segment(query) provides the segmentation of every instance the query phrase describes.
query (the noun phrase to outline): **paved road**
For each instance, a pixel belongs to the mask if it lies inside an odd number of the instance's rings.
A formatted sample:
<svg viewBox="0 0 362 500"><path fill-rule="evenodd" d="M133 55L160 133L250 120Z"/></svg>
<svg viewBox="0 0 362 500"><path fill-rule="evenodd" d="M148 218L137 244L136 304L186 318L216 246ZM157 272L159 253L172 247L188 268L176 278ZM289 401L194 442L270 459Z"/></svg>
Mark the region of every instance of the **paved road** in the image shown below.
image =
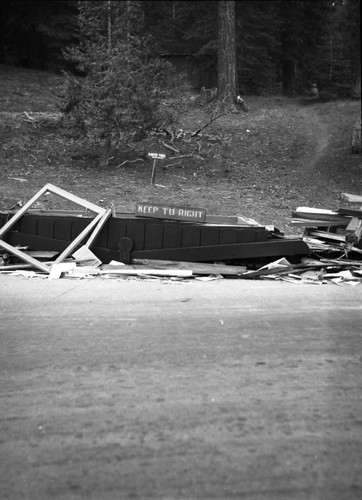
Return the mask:
<svg viewBox="0 0 362 500"><path fill-rule="evenodd" d="M206 283L193 281L174 284L142 281L60 280L27 279L0 275L0 403L1 499L118 500L132 498L151 499L352 500L362 498L362 286L306 285L264 281L223 280Z"/></svg>

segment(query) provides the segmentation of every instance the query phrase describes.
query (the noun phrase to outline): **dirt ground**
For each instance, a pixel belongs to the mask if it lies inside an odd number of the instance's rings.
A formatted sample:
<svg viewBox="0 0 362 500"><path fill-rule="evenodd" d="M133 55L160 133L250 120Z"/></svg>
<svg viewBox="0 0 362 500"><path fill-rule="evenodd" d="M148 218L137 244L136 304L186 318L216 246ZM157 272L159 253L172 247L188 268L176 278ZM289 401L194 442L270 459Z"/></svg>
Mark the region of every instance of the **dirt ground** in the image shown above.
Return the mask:
<svg viewBox="0 0 362 500"><path fill-rule="evenodd" d="M360 500L362 491L361 329L362 300L360 287L297 285L289 283L233 280L171 284L121 280L42 280L0 275L0 486L2 500L119 500L127 499L158 500Z"/></svg>
<svg viewBox="0 0 362 500"><path fill-rule="evenodd" d="M278 96L263 97L245 96L250 112L224 115L204 129L196 140L189 136L209 121L210 112L196 104L180 117L176 129L176 138L172 143L164 136L155 136L146 143L127 150L114 152L107 169L100 171L98 167L99 145L80 142L73 129L67 124L60 125L59 103L62 90L62 77L43 72L0 66L0 209L6 210L25 202L48 182L105 207L113 202L119 212L134 212L136 202L158 202L206 209L208 214L229 215L241 215L256 220L262 224L271 224L287 234L297 234L299 229L291 226L292 211L299 206L310 206L333 209L340 207L341 192L362 194L362 174L361 155L351 154L350 143L353 126L361 112L360 100L335 100L328 102L312 101L300 98L289 99ZM155 185L151 184L152 161L146 152L166 153L166 160L158 160ZM63 202L51 195L41 200L41 208L60 208Z"/></svg>

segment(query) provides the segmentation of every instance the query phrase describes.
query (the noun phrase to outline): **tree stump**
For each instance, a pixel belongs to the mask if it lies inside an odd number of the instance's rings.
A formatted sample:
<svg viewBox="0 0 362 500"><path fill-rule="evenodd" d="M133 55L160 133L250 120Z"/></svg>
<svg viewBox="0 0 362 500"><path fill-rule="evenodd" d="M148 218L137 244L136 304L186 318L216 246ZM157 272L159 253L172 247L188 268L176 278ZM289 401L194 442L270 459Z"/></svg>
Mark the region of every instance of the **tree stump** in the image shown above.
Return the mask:
<svg viewBox="0 0 362 500"><path fill-rule="evenodd" d="M360 119L355 123L352 135L351 146L352 153L357 154L361 153L361 119Z"/></svg>

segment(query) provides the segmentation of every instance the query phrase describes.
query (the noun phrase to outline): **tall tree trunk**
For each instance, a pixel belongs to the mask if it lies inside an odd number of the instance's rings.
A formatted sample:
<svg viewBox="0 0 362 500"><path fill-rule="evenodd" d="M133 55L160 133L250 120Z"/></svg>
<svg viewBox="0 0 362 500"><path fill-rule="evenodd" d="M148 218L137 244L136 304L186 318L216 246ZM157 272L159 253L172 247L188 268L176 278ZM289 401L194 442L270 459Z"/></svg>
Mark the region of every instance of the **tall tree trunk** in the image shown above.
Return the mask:
<svg viewBox="0 0 362 500"><path fill-rule="evenodd" d="M235 18L235 1L218 1L218 20L219 24L218 29L218 99L223 102L235 105L237 93L236 49Z"/></svg>
<svg viewBox="0 0 362 500"><path fill-rule="evenodd" d="M296 91L295 90L295 63L294 59L290 58L285 58L283 61L283 94L286 96L291 97L295 96Z"/></svg>
<svg viewBox="0 0 362 500"><path fill-rule="evenodd" d="M108 41L107 39L108 45L108 50L109 54L111 52L112 44L112 26L111 7L111 0L108 0L108 4L107 8L108 12Z"/></svg>
<svg viewBox="0 0 362 500"><path fill-rule="evenodd" d="M360 40L359 38L356 48L356 55L355 64L354 79L353 92L353 96L356 97L360 98L361 96L361 57L360 44Z"/></svg>

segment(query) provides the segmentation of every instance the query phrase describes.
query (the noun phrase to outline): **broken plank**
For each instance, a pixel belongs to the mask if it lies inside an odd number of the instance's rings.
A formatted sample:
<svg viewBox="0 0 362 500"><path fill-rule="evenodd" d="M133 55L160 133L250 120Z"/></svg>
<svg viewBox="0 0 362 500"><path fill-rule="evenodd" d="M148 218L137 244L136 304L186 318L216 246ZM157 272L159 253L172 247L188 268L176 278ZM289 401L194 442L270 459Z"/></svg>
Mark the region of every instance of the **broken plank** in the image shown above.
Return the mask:
<svg viewBox="0 0 362 500"><path fill-rule="evenodd" d="M312 220L314 219L297 218L293 218L291 222L292 225L298 225L308 227L325 227L342 226L346 226L350 223L350 218L346 218L342 217L343 218L330 220L322 219L318 219Z"/></svg>
<svg viewBox="0 0 362 500"><path fill-rule="evenodd" d="M308 235L319 238L332 240L346 243L346 238L344 235L340 235L338 234L325 231L309 230L307 230L308 234Z"/></svg>
<svg viewBox="0 0 362 500"><path fill-rule="evenodd" d="M104 275L108 274L117 275L148 275L157 276L180 277L192 277L193 273L192 270L168 269L155 269L129 265L115 266L113 265L106 268L107 269L102 268L99 272L99 274Z"/></svg>
<svg viewBox="0 0 362 500"><path fill-rule="evenodd" d="M62 262L58 264L54 264L51 268L50 275L49 273L48 279L57 279L61 278L61 275L65 273L72 272L74 271L76 267L76 263L74 262L68 263Z"/></svg>
<svg viewBox="0 0 362 500"><path fill-rule="evenodd" d="M310 218L323 216L324 217L330 217L339 216L338 212L328 209L323 209L311 207L301 206L294 210L292 213L298 215L298 216L302 216L306 215Z"/></svg>
<svg viewBox="0 0 362 500"><path fill-rule="evenodd" d="M163 260L143 259L134 259L132 263L152 267L156 269L165 269L172 268L192 270L194 274L203 275L215 274L226 275L237 275L247 271L247 266L235 266L215 263L215 264L202 263L198 262L174 261Z"/></svg>
<svg viewBox="0 0 362 500"><path fill-rule="evenodd" d="M15 255L22 260L47 273L49 273L51 268L47 265L41 262L14 247L5 242L1 240L0 241L0 247L4 248L6 250Z"/></svg>
<svg viewBox="0 0 362 500"><path fill-rule="evenodd" d="M353 235L355 244L356 243L358 243L361 237L362 233L362 219L353 216L350 222L346 228L346 232Z"/></svg>
<svg viewBox="0 0 362 500"><path fill-rule="evenodd" d="M32 269L34 266L32 264L28 263L20 263L18 264L14 264L4 265L0 266L0 271L9 271L21 269Z"/></svg>
<svg viewBox="0 0 362 500"><path fill-rule="evenodd" d="M347 215L349 216L362 218L362 206L360 209L356 208L342 207L341 206L337 212L343 215Z"/></svg>
<svg viewBox="0 0 362 500"><path fill-rule="evenodd" d="M362 195L350 194L346 193L342 193L341 196L341 198L345 201L349 203L353 203L360 204L362 205Z"/></svg>
<svg viewBox="0 0 362 500"><path fill-rule="evenodd" d="M355 232L358 228L361 223L362 223L362 219L360 219L356 217L352 217L347 227L346 226L346 231L353 232Z"/></svg>
<svg viewBox="0 0 362 500"><path fill-rule="evenodd" d="M14 264L9 264L0 266L0 271L9 271L13 270L30 269L34 269L34 265L29 263L18 263ZM45 261L47 262L43 262L43 264L49 265L50 270L50 266L54 263L51 261ZM68 258L65 262L69 262Z"/></svg>
<svg viewBox="0 0 362 500"><path fill-rule="evenodd" d="M333 265L336 264L338 265L340 263L346 266L358 266L356 267L362 266L362 261L358 260L347 259L345 258L341 259L337 259L325 258L321 257L320 260L323 264L324 261L324 263Z"/></svg>
<svg viewBox="0 0 362 500"><path fill-rule="evenodd" d="M278 267L274 267L270 269L268 268L261 268L257 270L253 271L248 271L240 275L240 278L245 279L251 279L262 276L275 275L277 274L290 273L293 268L293 267L286 268L286 266L282 266Z"/></svg>
<svg viewBox="0 0 362 500"><path fill-rule="evenodd" d="M341 247L340 243L327 242L323 240L309 237L310 236L303 236L303 241L308 245L311 250L333 251L339 251L343 250Z"/></svg>
<svg viewBox="0 0 362 500"><path fill-rule="evenodd" d="M72 254L72 256L76 261L78 265L88 265L98 266L102 264L102 262L88 247L84 245L85 246L82 246L76 251Z"/></svg>
<svg viewBox="0 0 362 500"><path fill-rule="evenodd" d="M357 253L362 254L362 249L359 248L353 245L349 248L349 252L350 251Z"/></svg>
<svg viewBox="0 0 362 500"><path fill-rule="evenodd" d="M58 255L60 253L57 251L52 251L34 250L24 250L24 253L38 259L48 259L46 260L52 259Z"/></svg>

